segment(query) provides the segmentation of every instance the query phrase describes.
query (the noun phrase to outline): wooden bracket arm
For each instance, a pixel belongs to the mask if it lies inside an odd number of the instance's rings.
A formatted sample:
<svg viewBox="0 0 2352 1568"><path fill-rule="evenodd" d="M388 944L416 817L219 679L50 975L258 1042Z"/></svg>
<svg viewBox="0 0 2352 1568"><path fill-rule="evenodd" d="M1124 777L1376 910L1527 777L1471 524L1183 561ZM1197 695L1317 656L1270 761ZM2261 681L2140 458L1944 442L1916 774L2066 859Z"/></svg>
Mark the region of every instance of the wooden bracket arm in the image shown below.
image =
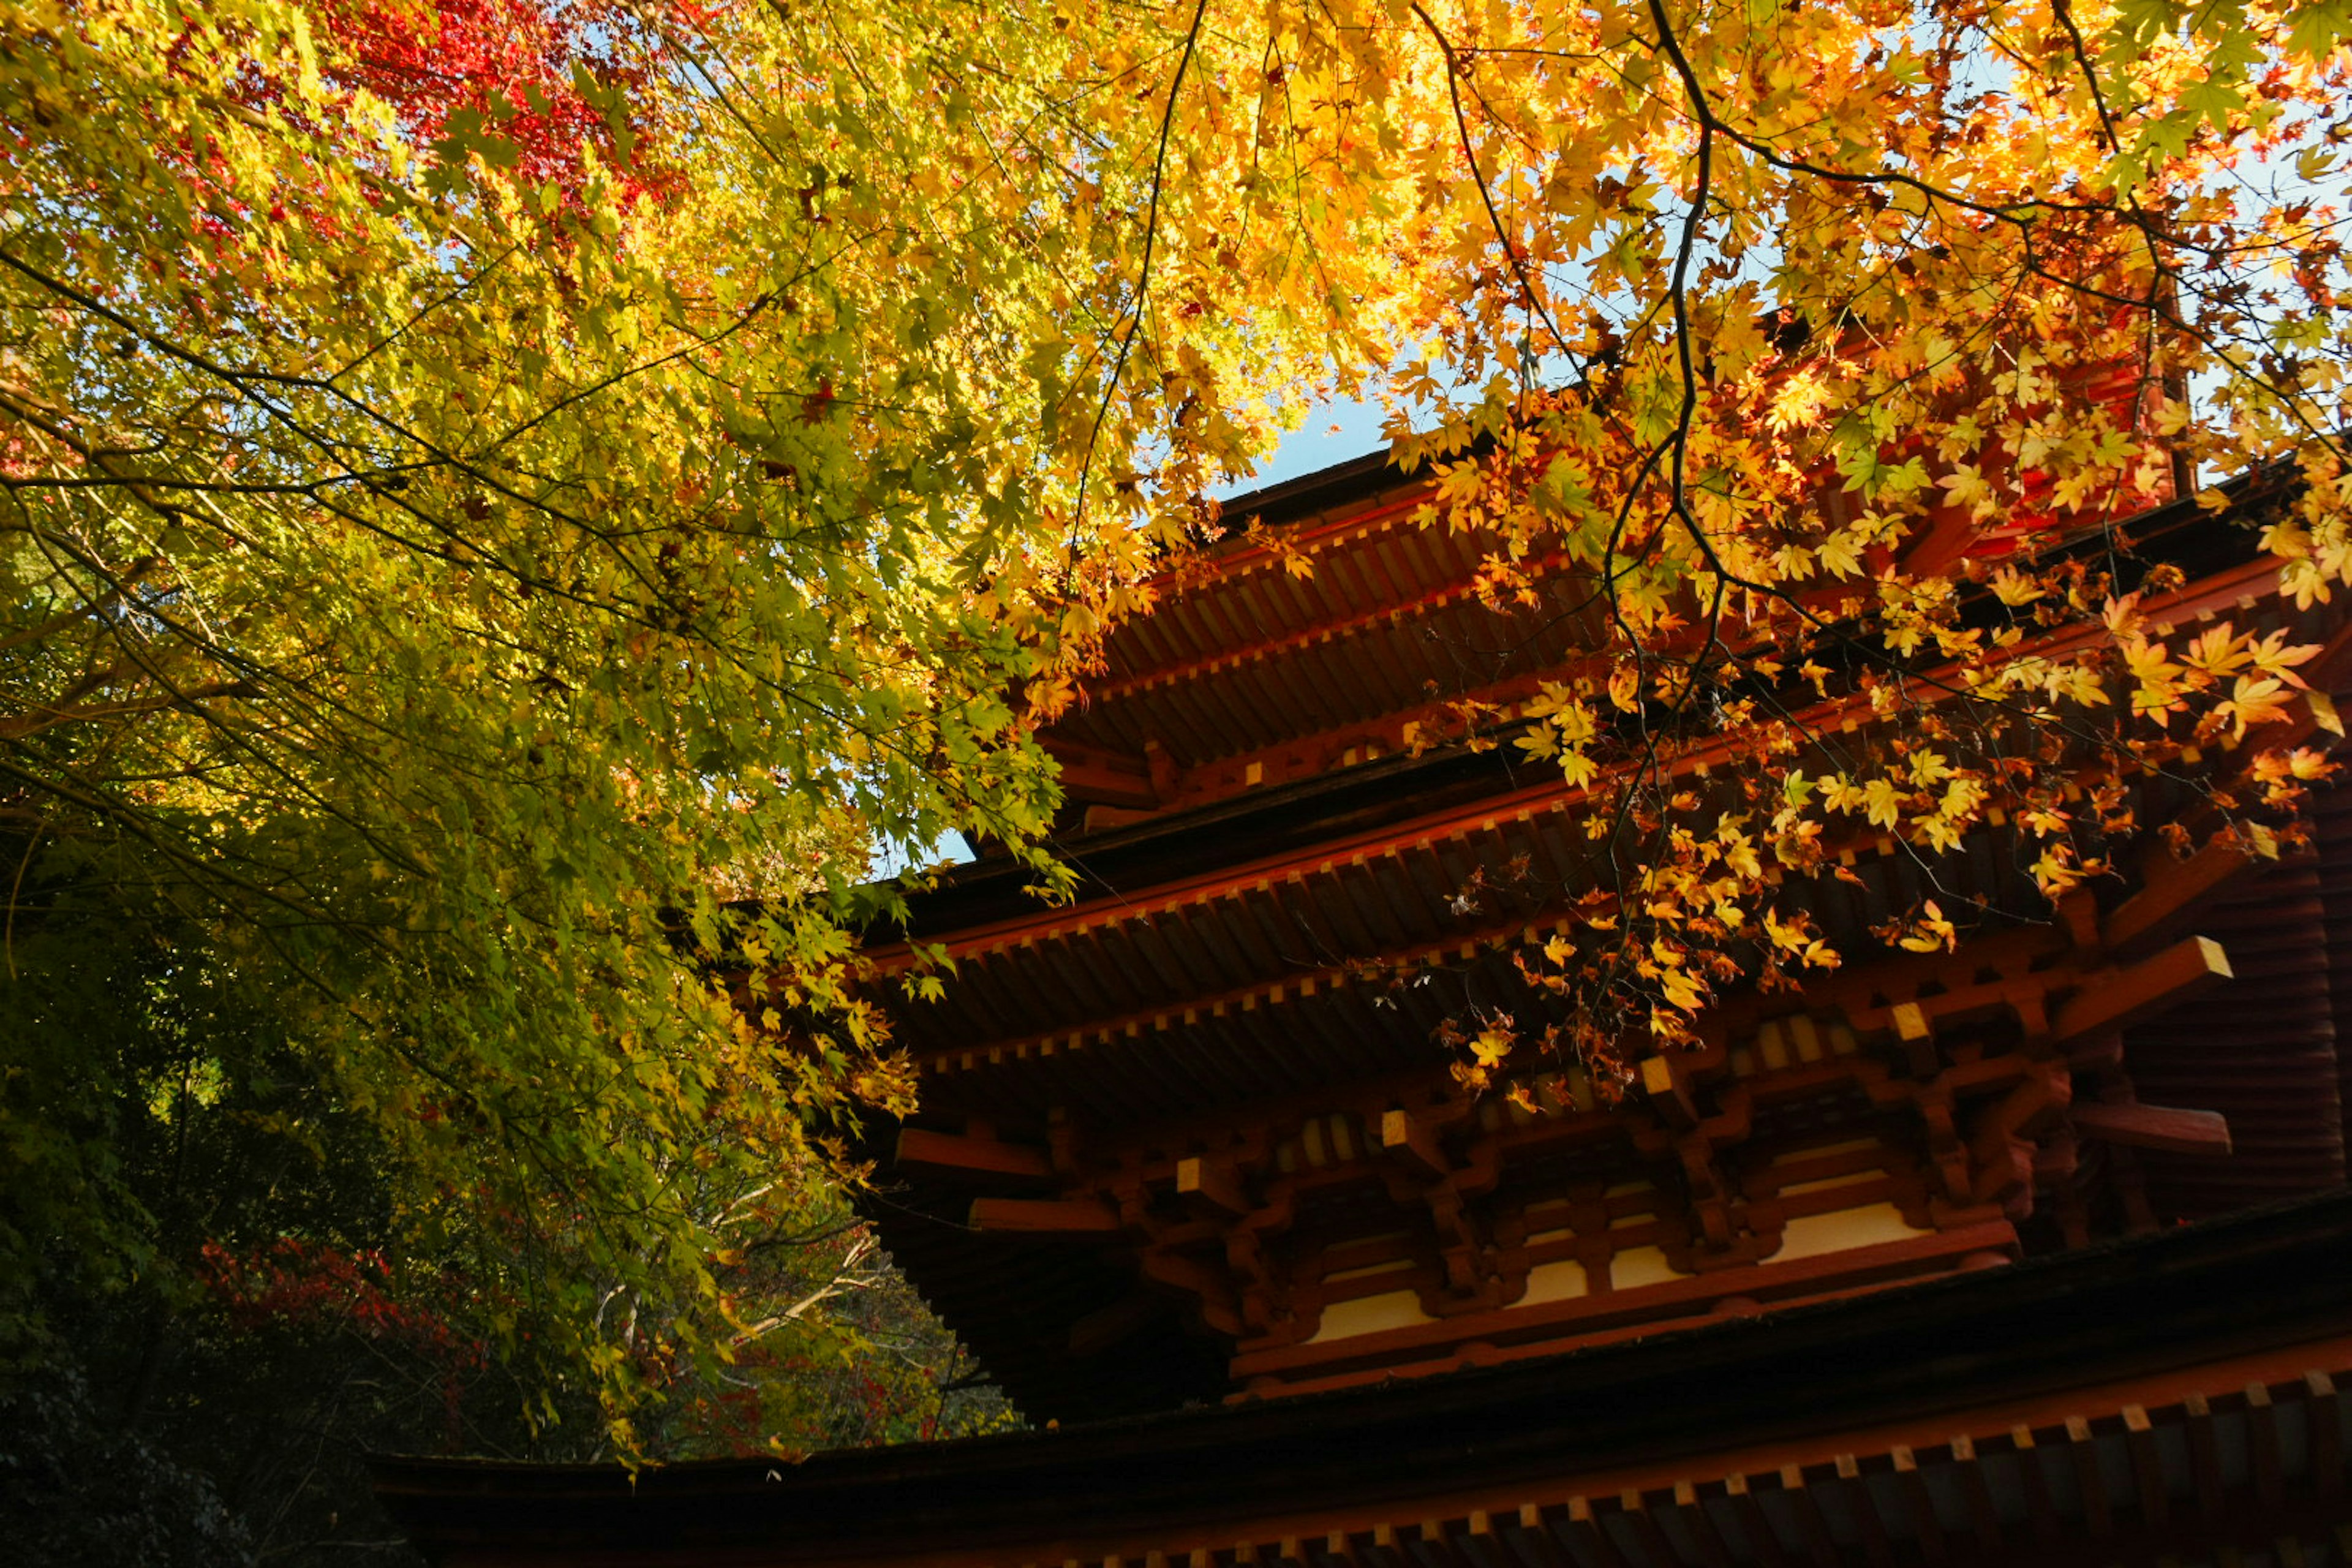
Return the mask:
<svg viewBox="0 0 2352 1568"><path fill-rule="evenodd" d="M1939 1062L1931 1023L1924 1010L1916 1000L1895 1004L1891 1010L1891 1021L1908 1068L1914 1077L1924 1079L1935 1077Z"/></svg>
<svg viewBox="0 0 2352 1568"><path fill-rule="evenodd" d="M2179 1004L2232 974L2227 957L2219 944L2205 937L2190 937L2137 964L2096 977L2056 1010L2052 1018L2052 1044L2060 1049L2105 1033L2116 1032Z"/></svg>
<svg viewBox="0 0 2352 1568"><path fill-rule="evenodd" d="M969 1222L973 1228L986 1233L1029 1236L1044 1239L1097 1241L1118 1239L1126 1235L1115 1205L1099 1198L1035 1200L1003 1198L981 1198L972 1202Z"/></svg>
<svg viewBox="0 0 2352 1568"><path fill-rule="evenodd" d="M1238 1303L1234 1279L1231 1271L1159 1247L1144 1251L1139 1261L1144 1277L1187 1298L1200 1313L1202 1321L1213 1331L1237 1338L1244 1336L1246 1329Z"/></svg>
<svg viewBox="0 0 2352 1568"><path fill-rule="evenodd" d="M1154 809L1162 803L1148 759L1087 745L1049 734L1039 738L1041 745L1057 763L1065 795L1079 802L1132 808Z"/></svg>
<svg viewBox="0 0 2352 1568"><path fill-rule="evenodd" d="M2080 1133L2119 1144L2188 1154L2225 1155L2232 1152L2231 1139L2225 1117L2209 1110L2168 1108L2126 1101L2078 1103L2070 1110L2070 1119Z"/></svg>
<svg viewBox="0 0 2352 1568"><path fill-rule="evenodd" d="M1043 1179L1052 1176L1051 1157L1043 1150L991 1139L955 1135L913 1128L902 1128L897 1142L894 1163L901 1167L917 1166L971 1173Z"/></svg>
<svg viewBox="0 0 2352 1568"><path fill-rule="evenodd" d="M2211 840L2185 859L2177 859L2159 842L2143 858L2143 888L2110 912L2102 924L2103 942L2108 951L2122 959L2142 955L2183 934L2206 902L2251 875L2274 866L2280 858L2276 839L2266 829L2258 826Z"/></svg>

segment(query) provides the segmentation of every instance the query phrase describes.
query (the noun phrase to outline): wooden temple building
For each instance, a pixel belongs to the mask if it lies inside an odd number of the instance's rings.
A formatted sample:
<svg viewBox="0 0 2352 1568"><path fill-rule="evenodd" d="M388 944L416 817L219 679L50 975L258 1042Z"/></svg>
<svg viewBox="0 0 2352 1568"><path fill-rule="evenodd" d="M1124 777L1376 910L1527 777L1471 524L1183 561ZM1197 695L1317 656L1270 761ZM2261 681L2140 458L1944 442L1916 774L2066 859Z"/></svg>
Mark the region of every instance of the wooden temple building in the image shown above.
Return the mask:
<svg viewBox="0 0 2352 1568"><path fill-rule="evenodd" d="M1803 896L1847 965L1773 996L1732 992L1702 1020L1700 1047L1649 1056L1621 1097L1552 1062L1474 1096L1432 1034L1469 1007L1543 1016L1517 957L1565 922L1588 861L1580 789L1506 743L1518 706L1594 636L1578 585L1555 570L1531 603L1498 612L1478 596L1482 541L1412 521L1427 491L1370 458L1252 498L1263 527L1214 548L1109 643L1108 668L1048 736L1070 795L1062 841L1085 883L1075 903L1041 906L1009 864L982 858L919 900L910 934L953 955L943 999L901 1006L897 1027L922 1071L921 1112L884 1137L876 1223L902 1268L1035 1425L1019 1436L649 1471L387 1459L379 1490L410 1536L445 1564L1083 1564L1087 1568L1782 1568L1949 1563L2260 1564L2352 1562L2345 1381L2352 1378L2352 1217L2343 1117L2352 1081L2352 792L2317 800L2307 846L2244 836L2084 889L2051 911L2001 825L1935 858L1864 831ZM2152 619L2184 628L2218 615L2324 646L2314 686L2352 688L2352 616L2284 601L2250 527L2286 481L2252 476L2220 518L2179 502L2134 519L2129 536L2179 584L2147 597ZM1886 952L1864 933L1927 896L1975 900L1991 916L1951 952ZM2151 779L2132 784L2145 822L2193 807ZM1714 742L1699 736L1676 763L1704 780Z"/></svg>

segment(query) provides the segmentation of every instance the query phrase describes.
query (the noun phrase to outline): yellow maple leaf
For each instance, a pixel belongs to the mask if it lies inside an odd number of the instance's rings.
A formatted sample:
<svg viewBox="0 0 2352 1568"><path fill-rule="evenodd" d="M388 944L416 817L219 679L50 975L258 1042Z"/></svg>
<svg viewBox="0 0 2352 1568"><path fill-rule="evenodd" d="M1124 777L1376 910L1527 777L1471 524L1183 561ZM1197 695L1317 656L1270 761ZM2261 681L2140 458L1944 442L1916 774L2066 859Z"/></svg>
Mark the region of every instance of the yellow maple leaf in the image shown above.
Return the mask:
<svg viewBox="0 0 2352 1568"><path fill-rule="evenodd" d="M1874 825L1890 829L1897 826L1902 792L1893 781L1882 778L1870 781L1862 790L1865 818Z"/></svg>
<svg viewBox="0 0 2352 1568"><path fill-rule="evenodd" d="M1703 991L1698 982L1685 971L1677 970L1664 973L1659 980L1664 997L1669 1005L1685 1013L1696 1013L1703 1005Z"/></svg>

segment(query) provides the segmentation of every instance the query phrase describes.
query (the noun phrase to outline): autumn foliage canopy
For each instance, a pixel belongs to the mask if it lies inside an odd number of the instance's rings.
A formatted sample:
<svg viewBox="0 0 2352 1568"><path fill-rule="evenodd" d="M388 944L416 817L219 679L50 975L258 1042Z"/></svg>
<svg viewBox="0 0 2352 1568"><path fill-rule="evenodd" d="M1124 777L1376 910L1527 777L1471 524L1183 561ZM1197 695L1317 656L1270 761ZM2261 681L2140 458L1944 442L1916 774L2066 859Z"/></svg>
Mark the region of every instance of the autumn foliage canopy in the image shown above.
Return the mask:
<svg viewBox="0 0 2352 1568"><path fill-rule="evenodd" d="M14 883L0 1142L14 1151L0 1248L69 1248L121 1274L197 1266L109 1153L120 1117L186 1115L259 1069L227 1039L93 1062L47 1026L133 967L233 974L394 1172L373 1247L465 1281L489 1339L557 1324L549 1375L600 1389L624 1447L647 1399L742 1355L763 1318L744 1283L864 1107L903 1105L910 1086L854 938L900 895L865 887L869 844L925 849L952 826L1028 858L1047 897L1068 883L1044 837L1057 786L1032 731L1076 696L1107 623L1147 611L1153 566L1234 524L1207 499L1334 395L1383 402L1399 463L1434 477L1425 526L1483 530L1497 600L1564 563L1610 610L1606 642L1515 721L1471 711L1434 743L1508 743L1591 786L1590 829L1622 870L1585 922L1528 962L1559 995L1549 1047L1606 1067L1633 1040L1676 1039L1748 952L1784 975L1840 960L1774 891L1853 824L1938 848L1997 815L2020 826L2052 894L2099 875L2128 821L2077 779L2155 766L2209 794L2215 832L2282 822L2339 725L2297 676L2315 651L2214 625L2189 637L2140 617L2121 519L2269 463L2296 475L2262 543L2306 601L2352 583L2342 180L2352 11L2336 0L1669 0L827 5L491 0L35 0L0 18L0 787ZM1472 1079L1532 1042L1525 1021L1468 1020L1456 1040ZM1832 756L1799 713L1835 695L1878 727ZM1699 730L1735 740L1706 792L1672 765ZM1947 943L1961 911L1925 906L1885 938ZM2061 622L2095 628L2053 654L2013 650Z"/></svg>

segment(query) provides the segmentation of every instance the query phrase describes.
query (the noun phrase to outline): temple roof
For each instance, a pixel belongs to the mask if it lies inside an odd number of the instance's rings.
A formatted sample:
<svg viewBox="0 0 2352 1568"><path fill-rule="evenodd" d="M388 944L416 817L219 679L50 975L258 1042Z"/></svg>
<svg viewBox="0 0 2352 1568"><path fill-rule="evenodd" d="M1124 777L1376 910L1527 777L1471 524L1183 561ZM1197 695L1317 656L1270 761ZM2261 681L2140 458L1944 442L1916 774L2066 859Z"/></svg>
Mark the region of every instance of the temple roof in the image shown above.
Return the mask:
<svg viewBox="0 0 2352 1568"><path fill-rule="evenodd" d="M379 1494L408 1535L442 1564L1127 1563L1538 1563L1584 1568L1881 1561L2211 1561L2220 1546L2252 1548L2330 1529L2344 1517L2342 1378L2352 1374L2351 1194L2340 1192L2000 1268L1528 1362L1324 1394L961 1441L820 1454L796 1465L763 1458L672 1465L631 1475L616 1466L525 1466L413 1458L375 1461Z"/></svg>
<svg viewBox="0 0 2352 1568"><path fill-rule="evenodd" d="M2183 860L2164 850L2053 909L2023 873L2014 828L1996 819L1940 857L1863 828L1831 847L1834 870L1785 888L1855 960L1790 997L1731 988L1688 1051L1651 1058L1619 1104L1573 1068L1481 1098L1462 1093L1431 1033L1470 1005L1541 1012L1517 962L1599 878L1582 791L1506 745L1525 690L1588 632L1565 615L1510 644L1470 590L1479 543L1407 524L1421 489L1370 458L1255 497L1261 524L1171 574L1158 612L1117 631L1092 695L1050 733L1076 804L1058 844L1081 878L1074 903L1041 906L1009 861L971 864L914 900L907 932L953 955L939 1001L894 1004L923 1109L871 1142L885 1168L867 1210L908 1276L1045 1431L979 1440L648 1470L384 1460L380 1489L411 1536L445 1563L980 1564L1773 1568L1783 1563L2220 1561L2345 1519L2343 1377L2352 1376L2352 1215L2343 1125L2352 1029L2352 790L2319 794L2303 846L2224 834ZM2352 688L2352 640L2338 609L2284 603L2253 529L2292 483L2278 470L2237 481L2222 515L2178 502L2103 530L2126 580L2163 562L2183 581L2142 601L2151 623L2182 629L2220 617L2328 647L2306 671L2323 690ZM1864 957L1868 929L1934 893L1983 910L1954 952ZM2197 808L2193 786L2157 774L2120 781L2147 826ZM1804 700L1816 730L1867 737L1880 722L1854 690ZM1693 731L1672 764L1702 799L1729 742ZM1486 705L1426 745L1408 731L1466 695ZM2050 626L2021 651L2079 647L2092 627ZM878 931L867 949L887 974L914 955Z"/></svg>
<svg viewBox="0 0 2352 1568"><path fill-rule="evenodd" d="M873 1146L891 1170L871 1210L895 1256L940 1312L1032 1415L1088 1417L1220 1397L1252 1368L1290 1369L1303 1352L1231 1352L1239 1327L1208 1332L1165 1280L1137 1295L1136 1226L1184 1166L1250 1138L1264 1182L1297 1189L1298 1247L1339 1246L1393 1226L1381 1191L1397 1181L1381 1107L1433 1106L1448 1061L1430 1037L1471 1005L1541 1016L1517 956L1559 929L1574 891L1600 880L1581 820L1587 795L1550 768L1515 762L1504 708L1486 733L1419 752L1367 747L1300 760L1296 776L1223 783L1192 805L1174 799L1062 842L1082 881L1074 904L1048 909L1025 895L1016 868L981 861L914 902L913 935L945 943L956 964L938 1002L899 1004L896 1028L921 1070L922 1112L893 1145L887 1131ZM2103 889L2075 927L2052 923L2007 827L1990 826L1939 858L1867 830L1835 847L1840 870L1797 889L1832 942L1867 949L1866 931L1929 896L1979 899L2012 933L1945 961L1852 970L1821 984L1796 1023L1842 1044L1773 1056L1776 1023L1736 997L1719 1014L1710 1074L1741 1106L1754 1162L1799 1155L1815 1127L1916 1148L1921 1136L1874 1079L1898 1003L1933 1014L1998 970L2008 994L2078 1005L2098 987L2158 987L2134 1016L2129 1055L2150 1101L2226 1112L2237 1152L2227 1160L2141 1149L2135 1168L2168 1217L2202 1215L2341 1181L2345 1168L2329 961L2352 923L2336 885L2352 876L2352 815L2332 803L2322 815L2319 852L2238 888L2173 886L2251 982L2200 997L2197 951L2178 979L2115 980L2104 965L2147 952L2077 946L2149 887L2126 879ZM2315 637L2328 613L2284 606L2250 524L2283 493L2283 474L2239 480L2222 517L2180 502L2116 525L2129 572L2166 561L2189 581L2145 604L2151 620L2186 626L2217 616ZM1652 1110L1613 1114L1570 1074L1560 1102L1532 1114L1490 1103L1449 1137L1501 1148L1506 1208L1551 1186L1630 1176L1678 1184ZM1361 464L1282 493L1273 523L1339 551L1369 549L1418 493ZM1137 627L1181 613L1188 595L1264 577L1275 553L1245 535L1213 552L1207 571ZM2019 1245L1958 1217L1939 1243L1894 1247L1885 1279ZM1240 658L1201 680L1291 679L1310 709L1318 688L1284 622L1259 625L1281 658ZM1437 1366L1480 1332L1475 1317L1365 1343L1366 1369L1407 1350ZM1128 627L1113 636L1113 681L1173 657L1164 636ZM1873 723L1864 702L1833 694L1810 710L1822 731ZM2144 822L2166 821L2183 800L2157 779L2135 784ZM1721 737L1692 736L1675 763L1700 789ZM1552 1319L1617 1333L1594 1300L1546 1310ZM1783 1267L1741 1288L1801 1292L1812 1273ZM1677 1220L1659 1215L1658 1241L1683 1246ZM1514 864L1534 869L1525 889L1495 873ZM1652 1223L1624 1197L1615 1225ZM887 971L904 958L886 942L869 950ZM2062 625L2043 638L2055 647L2086 634ZM1761 1167L1742 1180L1777 1191Z"/></svg>

